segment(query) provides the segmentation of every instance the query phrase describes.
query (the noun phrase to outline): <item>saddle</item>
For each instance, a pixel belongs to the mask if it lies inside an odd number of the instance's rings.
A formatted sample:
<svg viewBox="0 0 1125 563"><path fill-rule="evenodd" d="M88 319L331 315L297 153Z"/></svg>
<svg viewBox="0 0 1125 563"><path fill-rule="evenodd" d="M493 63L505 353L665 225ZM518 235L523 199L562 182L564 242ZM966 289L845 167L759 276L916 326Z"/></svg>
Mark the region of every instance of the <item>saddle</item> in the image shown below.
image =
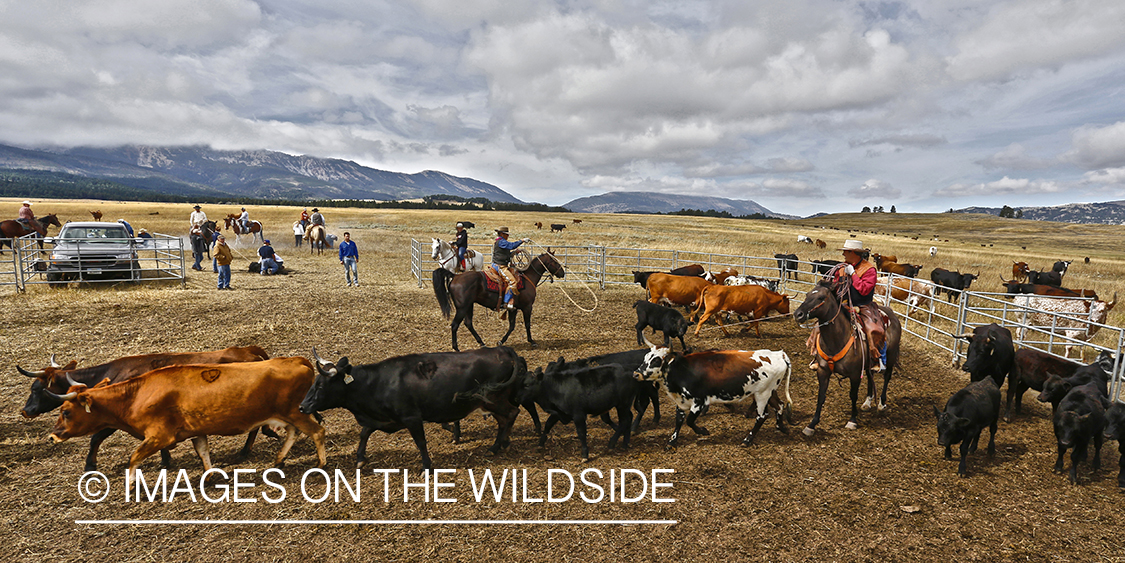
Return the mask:
<svg viewBox="0 0 1125 563"><path fill-rule="evenodd" d="M868 350L881 350L885 343L885 330L890 321L888 316L874 304L850 308L858 337L870 346ZM879 357L869 357L873 355L868 353L868 369L878 366ZM873 342L866 342L868 334Z"/></svg>
<svg viewBox="0 0 1125 563"><path fill-rule="evenodd" d="M500 294L501 306L507 282L502 276L490 267L488 267L483 270L486 282L486 288L491 292L496 292ZM521 275L512 272L518 282L516 287L512 289L513 295L518 295L520 291L524 288L525 278ZM511 272L511 267L508 272Z"/></svg>

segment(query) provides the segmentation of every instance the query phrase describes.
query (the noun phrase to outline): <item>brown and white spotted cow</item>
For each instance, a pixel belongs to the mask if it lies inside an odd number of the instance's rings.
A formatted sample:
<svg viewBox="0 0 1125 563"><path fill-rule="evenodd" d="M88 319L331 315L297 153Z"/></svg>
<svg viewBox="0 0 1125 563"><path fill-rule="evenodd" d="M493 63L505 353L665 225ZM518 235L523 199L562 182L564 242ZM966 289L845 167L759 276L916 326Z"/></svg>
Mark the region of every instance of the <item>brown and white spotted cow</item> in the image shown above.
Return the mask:
<svg viewBox="0 0 1125 563"><path fill-rule="evenodd" d="M787 432L782 413L791 418L792 402L789 392L791 369L790 359L784 351L757 350L753 351L730 350L700 352L686 355L673 352L670 348L653 345L645 339L651 350L635 373L637 379L659 382L677 407L675 429L668 443L669 447L676 447L682 425L686 424L699 435L708 435L709 431L696 424L696 420L712 403L737 402L753 397L757 408L757 417L754 427L742 442L743 446L749 446L765 420L771 402L775 407L778 427L781 432ZM786 383L784 407L774 398L783 377Z"/></svg>
<svg viewBox="0 0 1125 563"><path fill-rule="evenodd" d="M1088 342L1106 321L1108 314L1116 305L1116 292L1110 301L1058 298L1033 295L1018 295L1013 299L1016 305L1041 311L1028 315L1027 325L1035 327L1044 327L1049 332L1054 326L1054 332L1063 334L1068 338ZM1081 361L1084 361L1085 346L1066 343L1064 357L1069 358L1072 347L1079 347ZM1019 327L1018 340L1024 340L1027 327Z"/></svg>

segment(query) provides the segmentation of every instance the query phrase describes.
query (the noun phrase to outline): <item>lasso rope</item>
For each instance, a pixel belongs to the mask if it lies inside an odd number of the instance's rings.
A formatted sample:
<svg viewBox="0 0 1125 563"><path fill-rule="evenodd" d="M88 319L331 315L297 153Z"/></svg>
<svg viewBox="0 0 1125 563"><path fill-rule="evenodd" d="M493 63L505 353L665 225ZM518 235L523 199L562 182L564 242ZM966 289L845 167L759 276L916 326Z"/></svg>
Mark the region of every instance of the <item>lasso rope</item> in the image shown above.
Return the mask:
<svg viewBox="0 0 1125 563"><path fill-rule="evenodd" d="M594 304L593 308L587 309L578 304L569 294L561 284L560 289L563 293L574 306L584 312L591 313L595 311L598 306L599 302L598 298L596 294L583 279L578 278L578 280L594 298ZM538 245L529 239L527 244L537 248L543 248ZM545 274L553 276L548 269ZM531 260L537 259L534 256Z"/></svg>
<svg viewBox="0 0 1125 563"><path fill-rule="evenodd" d="M703 332L729 327L752 323L759 323L764 321L768 321L776 319L781 319L793 315L792 311L791 313L782 314L764 317L760 319L753 319L746 321L742 321L735 323L731 323L721 326L708 327L701 329Z"/></svg>

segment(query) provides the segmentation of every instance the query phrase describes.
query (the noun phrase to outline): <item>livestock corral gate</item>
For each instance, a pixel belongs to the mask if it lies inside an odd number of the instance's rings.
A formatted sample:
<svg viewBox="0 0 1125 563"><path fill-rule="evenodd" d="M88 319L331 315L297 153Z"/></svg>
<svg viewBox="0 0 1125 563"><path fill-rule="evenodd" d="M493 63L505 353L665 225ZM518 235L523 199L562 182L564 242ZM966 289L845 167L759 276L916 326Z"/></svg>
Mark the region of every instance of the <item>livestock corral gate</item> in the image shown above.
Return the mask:
<svg viewBox="0 0 1125 563"><path fill-rule="evenodd" d="M902 289L902 299L895 299L889 289L897 280L910 279L886 273L882 294L876 300L893 307L899 314L904 332L949 353L953 364L958 366L965 357L968 345L956 336L972 331L974 327L993 322L1011 330L1014 344L1035 347L1062 358L1055 350L1070 345L1082 350L1087 346L1094 349L1094 356L1103 351L1114 354L1114 365L1110 389L1110 398L1125 403L1125 363L1121 359L1125 346L1125 328L1098 323L1069 314L1049 312L1015 304L1010 294L964 291L952 303L942 299L949 294L931 296L924 287L934 285L924 280L910 289ZM633 271L665 271L692 264L699 264L709 271L716 273L728 267L736 269L740 274L776 280L779 292L791 295L794 308L822 276L813 272L817 265L797 259L798 269L788 269L789 264L772 257L743 256L691 251L610 247L587 245L583 246L550 246L551 250L567 272L565 278L556 281L595 284L604 289L608 285L633 285ZM431 280L431 272L438 265L431 257L431 245L411 238L411 271L421 288ZM1096 333L1098 344L1066 335L1064 331ZM491 245L469 245L485 257L485 264L490 263ZM528 249L535 256L547 248L534 245ZM1044 299L1058 299L1044 296L1035 296Z"/></svg>
<svg viewBox="0 0 1125 563"><path fill-rule="evenodd" d="M0 286L10 286L18 292L24 291L28 286L41 285L58 286L74 281L85 283L103 283L173 281L185 282L184 242L181 238L157 233L151 238L135 238L130 257L108 256L99 250L97 241L68 241L67 270L52 268L52 243L46 241L40 249L41 239L33 235L12 239L2 239L4 244L0 247Z"/></svg>

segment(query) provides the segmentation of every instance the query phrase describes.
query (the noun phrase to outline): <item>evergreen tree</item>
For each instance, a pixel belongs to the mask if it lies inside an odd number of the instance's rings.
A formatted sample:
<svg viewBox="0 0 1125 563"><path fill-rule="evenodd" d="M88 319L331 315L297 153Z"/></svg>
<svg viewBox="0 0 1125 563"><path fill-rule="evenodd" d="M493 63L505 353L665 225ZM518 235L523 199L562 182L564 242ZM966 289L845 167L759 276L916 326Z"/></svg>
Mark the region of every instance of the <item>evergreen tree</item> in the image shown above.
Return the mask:
<svg viewBox="0 0 1125 563"><path fill-rule="evenodd" d="M861 213L869 213L871 212L871 208L868 206L864 206L861 211Z"/></svg>
<svg viewBox="0 0 1125 563"><path fill-rule="evenodd" d="M895 214L893 213L897 213L895 205L892 205L890 209L890 213Z"/></svg>

